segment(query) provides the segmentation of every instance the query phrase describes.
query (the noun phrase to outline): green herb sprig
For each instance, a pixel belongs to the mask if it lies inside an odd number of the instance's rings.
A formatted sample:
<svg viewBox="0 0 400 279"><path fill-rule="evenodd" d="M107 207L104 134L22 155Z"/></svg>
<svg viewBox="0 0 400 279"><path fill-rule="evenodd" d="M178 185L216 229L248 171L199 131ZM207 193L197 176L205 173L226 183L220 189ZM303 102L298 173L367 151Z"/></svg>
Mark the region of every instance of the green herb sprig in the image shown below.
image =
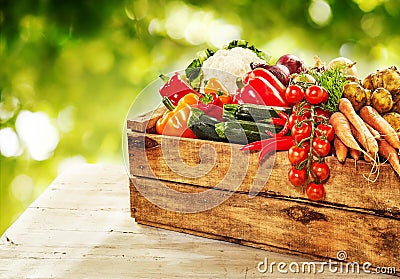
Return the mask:
<svg viewBox="0 0 400 279"><path fill-rule="evenodd" d="M345 84L348 83L342 67L338 66L327 69L315 68L310 70L309 74L315 78L317 84L323 87L327 90L329 94L329 98L327 102L323 105L323 109L327 110L333 113L334 112L338 111L338 106L339 102L342 97Z"/></svg>

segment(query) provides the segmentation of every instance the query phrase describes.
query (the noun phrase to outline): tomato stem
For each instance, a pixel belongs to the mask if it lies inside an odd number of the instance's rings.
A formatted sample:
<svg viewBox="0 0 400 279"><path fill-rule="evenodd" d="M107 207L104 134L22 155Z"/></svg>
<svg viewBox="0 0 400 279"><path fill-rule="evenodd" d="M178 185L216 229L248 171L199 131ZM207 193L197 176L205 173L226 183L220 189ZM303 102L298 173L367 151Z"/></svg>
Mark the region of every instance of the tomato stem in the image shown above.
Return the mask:
<svg viewBox="0 0 400 279"><path fill-rule="evenodd" d="M310 144L310 148L307 161L307 173L308 177L311 171L311 165L313 158L313 148L312 143L314 138L315 130L315 126L313 125L311 125L311 133L309 139ZM310 118L314 125L314 115L315 117L314 107L312 104L310 107L311 117L312 118Z"/></svg>

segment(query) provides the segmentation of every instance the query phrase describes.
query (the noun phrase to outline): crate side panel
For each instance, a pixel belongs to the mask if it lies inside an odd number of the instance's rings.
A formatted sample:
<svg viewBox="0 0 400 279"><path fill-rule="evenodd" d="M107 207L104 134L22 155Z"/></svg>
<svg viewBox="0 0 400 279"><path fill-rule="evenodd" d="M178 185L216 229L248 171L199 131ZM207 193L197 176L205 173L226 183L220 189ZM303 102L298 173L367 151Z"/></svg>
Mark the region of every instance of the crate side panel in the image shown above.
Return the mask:
<svg viewBox="0 0 400 279"><path fill-rule="evenodd" d="M258 161L258 152L240 152L241 145L190 139L178 138L135 132L130 132L128 136L130 170L132 175L188 184L211 188L215 187L233 191L249 193L253 195L261 193L277 196L296 198L307 201L303 187L292 187L287 178L287 173L291 166L287 158L287 152L277 152L259 166ZM335 157L331 156L326 158L331 174L329 180L325 183L326 195L324 200L326 204L340 205L372 211L381 215L400 219L400 179L394 172L389 164L381 165L379 177L375 182L368 182L365 178L371 170L371 165L365 162L356 163L349 158L345 164L340 164Z"/></svg>
<svg viewBox="0 0 400 279"><path fill-rule="evenodd" d="M196 213L184 213L178 212L181 206L175 199L165 192L154 186L154 181L142 178L133 178L135 186L131 185L132 207L137 223L158 224L163 227L178 231L182 231L213 238L222 239L260 248L274 247L279 250L306 254L319 258L335 258L338 251L346 251L348 256L347 260L361 263L369 261L375 266L392 266L400 270L400 220L322 206L260 196L252 197L243 193L234 193L224 202L217 206L205 211ZM166 185L173 189L191 192L193 186L170 182ZM176 206L176 211L166 210L159 206L165 203ZM212 190L217 197L223 191ZM198 201L188 200L186 207ZM137 191L138 186L141 192Z"/></svg>

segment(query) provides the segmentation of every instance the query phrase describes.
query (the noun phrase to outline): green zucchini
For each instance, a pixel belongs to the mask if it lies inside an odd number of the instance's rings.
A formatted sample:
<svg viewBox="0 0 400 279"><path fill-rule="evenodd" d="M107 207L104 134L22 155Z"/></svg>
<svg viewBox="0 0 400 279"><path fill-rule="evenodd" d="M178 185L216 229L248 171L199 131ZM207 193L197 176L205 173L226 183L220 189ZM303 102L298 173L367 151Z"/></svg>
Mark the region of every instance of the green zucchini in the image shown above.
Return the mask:
<svg viewBox="0 0 400 279"><path fill-rule="evenodd" d="M244 104L240 105L236 104L225 104L223 110L223 117L226 119L235 119L251 121L256 122L261 122L271 118L278 118L278 113L282 111L289 115L291 114L292 109L288 107L278 107L268 106L249 104Z"/></svg>
<svg viewBox="0 0 400 279"><path fill-rule="evenodd" d="M272 124L261 123L257 123L248 121L241 120L232 121L222 122L215 125L215 129L217 134L223 139L233 143L245 144L263 139L270 137L265 133L265 129L275 133L279 132L282 128L282 127L272 125Z"/></svg>
<svg viewBox="0 0 400 279"><path fill-rule="evenodd" d="M201 110L196 108L192 108L190 116L188 120L188 126L199 139L217 141L225 141L225 139L221 138L217 133L215 129L215 125L220 122L220 121L206 114Z"/></svg>

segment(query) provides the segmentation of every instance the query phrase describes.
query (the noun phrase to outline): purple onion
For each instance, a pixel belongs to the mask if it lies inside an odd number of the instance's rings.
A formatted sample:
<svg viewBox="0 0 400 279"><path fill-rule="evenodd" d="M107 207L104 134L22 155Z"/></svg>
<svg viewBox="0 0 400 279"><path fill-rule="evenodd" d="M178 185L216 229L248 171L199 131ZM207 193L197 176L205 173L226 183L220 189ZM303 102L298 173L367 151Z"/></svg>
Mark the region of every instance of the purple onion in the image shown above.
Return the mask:
<svg viewBox="0 0 400 279"><path fill-rule="evenodd" d="M281 65L286 66L289 70L290 74L303 72L307 70L307 66L305 64L301 59L296 56L291 54L286 54L282 56L281 56L276 63L276 65Z"/></svg>

